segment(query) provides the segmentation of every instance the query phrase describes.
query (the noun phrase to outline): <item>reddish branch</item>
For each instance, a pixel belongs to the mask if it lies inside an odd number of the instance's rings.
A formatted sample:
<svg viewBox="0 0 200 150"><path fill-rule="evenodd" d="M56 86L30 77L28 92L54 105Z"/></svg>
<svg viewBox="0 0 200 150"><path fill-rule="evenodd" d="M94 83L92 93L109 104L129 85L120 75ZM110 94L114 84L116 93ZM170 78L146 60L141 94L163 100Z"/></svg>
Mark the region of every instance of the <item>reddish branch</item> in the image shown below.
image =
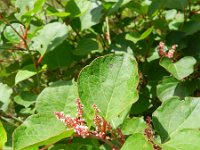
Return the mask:
<svg viewBox="0 0 200 150"><path fill-rule="evenodd" d="M151 118L148 116L147 115L146 120L147 127L144 131L144 134L147 138L149 143L150 142L153 146L154 150L161 150L162 148L154 142L154 134L151 122Z"/></svg>

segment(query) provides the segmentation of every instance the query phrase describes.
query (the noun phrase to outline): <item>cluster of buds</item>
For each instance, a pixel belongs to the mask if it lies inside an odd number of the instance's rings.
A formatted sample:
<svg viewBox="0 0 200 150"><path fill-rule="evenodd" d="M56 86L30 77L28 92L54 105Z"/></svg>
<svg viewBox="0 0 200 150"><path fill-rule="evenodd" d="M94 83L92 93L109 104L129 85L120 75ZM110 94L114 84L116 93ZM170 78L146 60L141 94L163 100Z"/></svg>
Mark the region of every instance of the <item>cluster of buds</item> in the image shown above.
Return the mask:
<svg viewBox="0 0 200 150"><path fill-rule="evenodd" d="M147 127L144 131L144 134L147 138L149 143L150 142L153 146L154 150L161 150L161 147L154 142L154 133L152 128L151 119L148 115L146 118L146 121Z"/></svg>
<svg viewBox="0 0 200 150"><path fill-rule="evenodd" d="M170 50L169 49L167 53L165 50L165 44L162 42L160 42L158 46L158 52L160 56L168 57L169 58L173 58L174 56L174 52L175 54L176 48L179 46L175 44L174 46L173 44Z"/></svg>
<svg viewBox="0 0 200 150"><path fill-rule="evenodd" d="M64 113L62 112L56 112L54 113L60 121L61 120L67 127L75 129L74 130L75 134L84 138L90 135L89 130L89 128L85 125L84 120L82 117L83 111L83 105L81 104L79 99L76 100L77 110L77 117L75 118L73 118L69 115L64 115Z"/></svg>
<svg viewBox="0 0 200 150"><path fill-rule="evenodd" d="M100 110L98 108L95 104L93 106L95 114L94 115L93 121L95 126L95 130L90 131L83 118L83 106L78 98L76 101L77 111L76 118L71 117L70 115L66 115L62 112L56 112L54 113L60 121L61 120L68 128L72 128L74 129L75 135L85 138L89 136L94 137L108 143L112 144L111 142L107 142L114 140L120 144L118 145L123 145L125 141L125 137L121 131L121 130L119 127L116 131L116 133L112 128L112 127L104 118L99 115ZM112 145L113 149L119 149L114 145ZM110 134L108 137L107 133L111 133Z"/></svg>

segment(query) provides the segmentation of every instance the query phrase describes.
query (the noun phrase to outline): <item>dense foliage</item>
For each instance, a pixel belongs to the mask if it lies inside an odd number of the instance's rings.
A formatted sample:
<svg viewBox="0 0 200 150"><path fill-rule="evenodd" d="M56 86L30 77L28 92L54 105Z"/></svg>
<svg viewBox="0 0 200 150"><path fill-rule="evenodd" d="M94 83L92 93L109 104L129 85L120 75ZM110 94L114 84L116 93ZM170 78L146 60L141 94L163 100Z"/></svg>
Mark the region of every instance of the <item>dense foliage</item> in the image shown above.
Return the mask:
<svg viewBox="0 0 200 150"><path fill-rule="evenodd" d="M61 150L93 150L133 150L200 150L200 71L200 2L196 0L73 0L1 0L0 5L0 149L7 150L11 149L18 150Z"/></svg>

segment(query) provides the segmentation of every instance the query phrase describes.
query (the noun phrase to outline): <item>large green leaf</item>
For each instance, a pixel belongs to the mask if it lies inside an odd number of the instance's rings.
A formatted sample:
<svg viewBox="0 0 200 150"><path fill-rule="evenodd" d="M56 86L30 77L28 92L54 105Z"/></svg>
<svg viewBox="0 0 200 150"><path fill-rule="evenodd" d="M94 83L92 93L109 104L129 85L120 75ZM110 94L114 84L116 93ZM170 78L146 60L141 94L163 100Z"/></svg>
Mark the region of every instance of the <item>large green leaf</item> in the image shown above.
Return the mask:
<svg viewBox="0 0 200 150"><path fill-rule="evenodd" d="M184 97L187 96L191 96L197 88L197 82L193 80L191 81L187 81L181 82L176 79L172 77L168 77L168 76L163 78L161 83L157 85L157 95L160 100L161 101L163 102L174 96L178 96L182 99L186 98Z"/></svg>
<svg viewBox="0 0 200 150"><path fill-rule="evenodd" d="M10 97L12 93L12 89L5 84L1 83L0 84L0 109L4 111L6 111L8 108L10 101Z"/></svg>
<svg viewBox="0 0 200 150"><path fill-rule="evenodd" d="M77 47L73 52L74 55L86 55L93 51L98 50L98 44L95 39L89 38L84 38L80 40Z"/></svg>
<svg viewBox="0 0 200 150"><path fill-rule="evenodd" d="M32 148L36 149L37 147L47 145L52 144L64 138L70 137L73 133L73 130L69 129L70 130L66 129L65 125L59 120L57 119L53 113L50 113L46 114L38 114L30 116L27 120L23 122L23 124L18 127L14 132L13 137L13 144L14 150L19 150L26 149L28 150Z"/></svg>
<svg viewBox="0 0 200 150"><path fill-rule="evenodd" d="M72 81L58 81L51 84L51 85L43 90L37 98L36 104L36 108L37 112L42 113L51 113L59 111L65 112L66 114L70 114L71 116L75 116L76 112L76 110L75 99L78 98L78 94L76 84L71 82Z"/></svg>
<svg viewBox="0 0 200 150"><path fill-rule="evenodd" d="M147 126L143 118L132 118L130 119L125 119L121 127L122 133L126 135L138 133L144 133L145 128L147 128Z"/></svg>
<svg viewBox="0 0 200 150"><path fill-rule="evenodd" d="M63 67L68 67L73 64L80 59L79 57L72 54L73 53L73 49L71 45L69 43L65 42L63 42L63 43L55 48L55 50L48 52L50 53L45 54L42 60L42 64L48 65L47 66L47 68L50 69L55 69Z"/></svg>
<svg viewBox="0 0 200 150"><path fill-rule="evenodd" d="M3 33L5 38L11 42L14 43L20 43L22 41L18 34L8 25L9 26L6 26ZM23 35L24 30L24 26L22 24L18 23L12 23L11 26L21 35Z"/></svg>
<svg viewBox="0 0 200 150"><path fill-rule="evenodd" d="M37 73L33 64L29 65L28 65L24 67L18 71L15 77L15 84L17 84L22 81L27 79L37 74Z"/></svg>
<svg viewBox="0 0 200 150"><path fill-rule="evenodd" d="M138 97L137 87L138 83L138 72L137 63L134 58L126 54L120 54L116 55L109 55L102 57L100 57L93 61L90 65L85 67L81 72L78 79L78 87L79 95L83 104L84 104L89 111L93 104L96 104L100 110L102 115L107 121L111 122L114 127L115 127L121 123L126 115L129 111L133 103L137 101Z"/></svg>
<svg viewBox="0 0 200 150"><path fill-rule="evenodd" d="M173 63L171 59L165 57L161 59L160 64L163 67L169 72L177 79L180 80L186 77L194 72L194 65L196 64L196 60L195 58L190 56L188 56L181 58L181 59L174 63Z"/></svg>
<svg viewBox="0 0 200 150"><path fill-rule="evenodd" d="M134 134L128 138L122 147L121 150L128 150L132 149L143 150L153 150L153 147L151 143L149 142L148 141L144 135L145 134L137 133L135 134Z"/></svg>
<svg viewBox="0 0 200 150"><path fill-rule="evenodd" d="M58 22L54 22L46 25L40 30L38 31L38 35L32 38L32 43L33 43L30 48L33 50L36 50L43 55L47 52L54 50L57 46L61 44L66 38L68 33L68 29L66 25L62 23Z"/></svg>
<svg viewBox="0 0 200 150"><path fill-rule="evenodd" d="M192 97L188 98L184 99L186 100L181 101L177 98L172 98L164 102L153 114L153 123L156 130L159 134L163 143L164 143L171 138L175 136L178 136L179 132L180 131L184 129L196 129L200 128L200 114L199 116L200 110L200 98L195 98ZM190 144L188 140L188 143L187 140L185 144Z"/></svg>
<svg viewBox="0 0 200 150"><path fill-rule="evenodd" d="M4 128L2 123L1 122L0 120L0 138L1 136L0 141L0 148L1 150L4 146L4 145L7 141L7 134Z"/></svg>
<svg viewBox="0 0 200 150"><path fill-rule="evenodd" d="M200 149L200 132L199 130L185 129L184 130L178 131L177 134L173 135L169 141L163 144L163 149L166 150L196 150Z"/></svg>

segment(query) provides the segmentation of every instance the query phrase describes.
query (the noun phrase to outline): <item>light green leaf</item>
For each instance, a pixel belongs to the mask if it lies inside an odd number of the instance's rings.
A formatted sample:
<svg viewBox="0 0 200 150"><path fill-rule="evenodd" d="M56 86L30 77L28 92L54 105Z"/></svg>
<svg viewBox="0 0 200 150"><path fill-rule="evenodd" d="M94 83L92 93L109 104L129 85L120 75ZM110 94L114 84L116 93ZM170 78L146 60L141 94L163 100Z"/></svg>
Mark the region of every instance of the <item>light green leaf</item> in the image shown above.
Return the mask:
<svg viewBox="0 0 200 150"><path fill-rule="evenodd" d="M34 5L33 9L24 14L26 16L31 16L35 15L38 11L41 11L44 4L45 4L46 0L36 0L34 4Z"/></svg>
<svg viewBox="0 0 200 150"><path fill-rule="evenodd" d="M31 45L30 49L35 50L36 50L42 55L43 55L48 52L53 50L65 40L67 36L68 30L67 26L65 24L58 22L54 22L46 25L40 30L38 31L38 35L34 36L32 40L33 44Z"/></svg>
<svg viewBox="0 0 200 150"><path fill-rule="evenodd" d="M0 120L0 138L1 136L0 141L0 149L3 149L4 145L7 141L7 134L4 128L2 123L1 122Z"/></svg>
<svg viewBox="0 0 200 150"><path fill-rule="evenodd" d="M17 84L22 81L27 79L37 74L37 71L36 73L35 68L33 64L29 65L28 65L24 67L18 71L15 77L15 84Z"/></svg>
<svg viewBox="0 0 200 150"><path fill-rule="evenodd" d="M148 143L148 141L144 135L145 134L137 133L135 134L134 134L128 138L122 147L121 150L128 150L132 149L136 150L134 149L141 150L153 150L153 147L149 141Z"/></svg>
<svg viewBox="0 0 200 150"><path fill-rule="evenodd" d="M147 129L147 126L143 118L127 118L129 119L125 119L121 127L120 127L122 131L122 133L126 135L138 133L142 133L143 134L146 127Z"/></svg>
<svg viewBox="0 0 200 150"><path fill-rule="evenodd" d="M27 120L14 131L13 138L13 144L14 150L19 150L26 149L28 150L33 148L36 149L37 147L47 145L52 144L62 139L69 137L73 134L73 130L71 129L67 129L63 123L59 120L57 119L53 113L48 113L50 114L38 114L30 116Z"/></svg>
<svg viewBox="0 0 200 150"><path fill-rule="evenodd" d="M36 99L37 96L32 93L28 92L29 91L25 91L21 93L19 94L21 95L17 95L14 99L14 100L16 103L25 107L29 107L31 105L35 103Z"/></svg>
<svg viewBox="0 0 200 150"><path fill-rule="evenodd" d="M15 8L17 8L18 12L19 13L15 13L16 18L19 20L21 20L23 15L28 12L34 8L34 5L37 0L29 0L31 1L27 0L16 0L15 4Z"/></svg>
<svg viewBox="0 0 200 150"><path fill-rule="evenodd" d="M180 131L179 131L171 137L171 139L167 142L163 144L163 149L166 150L196 150L200 149L200 132L199 130L185 129Z"/></svg>
<svg viewBox="0 0 200 150"><path fill-rule="evenodd" d="M72 116L75 116L76 114L76 108L75 101L77 97L78 99L78 94L76 84L70 81L58 81L51 84L51 85L43 90L37 98L36 104L36 108L37 112L42 113L53 113L58 111L61 112L61 111Z"/></svg>
<svg viewBox="0 0 200 150"><path fill-rule="evenodd" d="M81 21L81 28L82 30L87 29L96 24L99 23L103 15L103 9L101 5L97 4L97 2L91 2L89 1L87 2L91 4L88 4L88 7L85 12L81 13L80 19ZM83 6L79 7L81 11L83 9L81 8L85 5L81 5ZM77 0L80 1L82 0Z"/></svg>
<svg viewBox="0 0 200 150"><path fill-rule="evenodd" d="M98 50L98 44L95 39L89 38L82 38L79 42L77 47L73 52L74 55L86 55L93 51Z"/></svg>
<svg viewBox="0 0 200 150"><path fill-rule="evenodd" d="M195 98L191 97L189 98L185 98L187 99L181 101L177 98L172 98L164 102L153 114L153 122L155 129L159 134L163 143L167 142L167 140L179 134L177 133L183 129L196 129L200 128L200 114L199 116L200 110L200 98ZM184 143L188 145L188 142Z"/></svg>
<svg viewBox="0 0 200 150"><path fill-rule="evenodd" d="M197 88L197 84L196 81L187 81L181 82L176 79L172 77L164 77L161 83L157 85L157 95L160 100L161 101L163 102L173 97L174 96L179 96L181 100L185 98L185 96L189 96L192 95Z"/></svg>
<svg viewBox="0 0 200 150"><path fill-rule="evenodd" d="M153 27L152 27L150 28L149 28L144 32L140 35L139 33L135 32L130 33L126 34L126 38L125 36L126 39L131 41L135 43L136 43L141 40L143 40L149 36L153 30Z"/></svg>
<svg viewBox="0 0 200 150"><path fill-rule="evenodd" d="M17 36L17 34L9 25L7 26L6 26L3 33L5 38L11 42L14 43L19 43L21 42L21 38L20 38L18 34ZM22 24L18 23L13 23L11 24L14 29L21 35L23 35L24 30L24 26Z"/></svg>
<svg viewBox="0 0 200 150"><path fill-rule="evenodd" d="M115 127L121 124L130 109L132 104L137 101L138 97L137 87L138 83L138 72L137 63L134 58L128 55L124 54L119 54L117 55L109 55L95 59L90 65L85 67L81 72L78 79L78 86L79 96L82 102L87 110L91 110L92 104L96 104L100 110L103 117Z"/></svg>
<svg viewBox="0 0 200 150"><path fill-rule="evenodd" d="M67 3L66 8L67 13L70 13L70 17L73 19L77 17L79 17L81 24L81 30L87 29L96 24L99 23L103 15L103 8L100 2L96 2L85 0L72 0Z"/></svg>
<svg viewBox="0 0 200 150"><path fill-rule="evenodd" d="M171 59L165 57L161 59L160 64L163 67L169 72L177 79L180 80L188 76L192 73L194 72L194 65L196 64L196 60L195 58L190 56L188 56L181 58L181 59L174 63L173 63Z"/></svg>
<svg viewBox="0 0 200 150"><path fill-rule="evenodd" d="M70 15L70 13L64 12L57 12L55 13L49 12L48 11L47 16L53 16L62 17L66 17Z"/></svg>
<svg viewBox="0 0 200 150"><path fill-rule="evenodd" d="M6 111L8 108L10 101L10 97L12 93L12 89L5 84L1 83L0 84L0 109L4 111Z"/></svg>

